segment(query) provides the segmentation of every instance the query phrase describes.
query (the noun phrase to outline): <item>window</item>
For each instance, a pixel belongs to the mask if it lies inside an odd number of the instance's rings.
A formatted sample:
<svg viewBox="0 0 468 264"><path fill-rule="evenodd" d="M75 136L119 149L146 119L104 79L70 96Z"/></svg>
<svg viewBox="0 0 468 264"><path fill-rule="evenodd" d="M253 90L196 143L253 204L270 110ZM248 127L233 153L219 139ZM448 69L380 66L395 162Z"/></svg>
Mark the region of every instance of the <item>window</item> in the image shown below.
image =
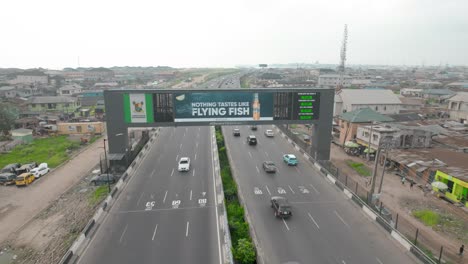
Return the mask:
<svg viewBox="0 0 468 264"><path fill-rule="evenodd" d="M31 104L31 105L34 109L36 106L36 104Z"/></svg>
<svg viewBox="0 0 468 264"><path fill-rule="evenodd" d="M384 111L388 110L387 109L385 105L384 107Z"/></svg>
<svg viewBox="0 0 468 264"><path fill-rule="evenodd" d="M372 136L372 140L375 141L377 141L379 137L378 135L373 134Z"/></svg>
<svg viewBox="0 0 468 264"><path fill-rule="evenodd" d="M375 111L378 111L378 106L375 106Z"/></svg>

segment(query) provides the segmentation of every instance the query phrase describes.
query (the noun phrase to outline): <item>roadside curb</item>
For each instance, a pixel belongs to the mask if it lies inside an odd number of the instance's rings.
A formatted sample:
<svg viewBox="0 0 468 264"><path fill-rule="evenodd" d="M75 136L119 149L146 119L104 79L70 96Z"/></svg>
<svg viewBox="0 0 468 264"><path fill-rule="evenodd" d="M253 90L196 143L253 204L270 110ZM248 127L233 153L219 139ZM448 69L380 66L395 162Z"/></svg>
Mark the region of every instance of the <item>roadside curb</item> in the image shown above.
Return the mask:
<svg viewBox="0 0 468 264"><path fill-rule="evenodd" d="M436 262L434 261L415 245L397 230L394 228L392 223L389 223L369 206L356 194L344 184L337 180L335 176L329 172L324 168L314 159L305 151L282 131L281 129L276 126L277 133L280 133L283 138L287 139L288 142L297 150L308 160L312 163L319 173L321 175L327 179L330 183L334 184L341 190L342 190L346 197L349 198L358 205L367 216L371 219L376 222L386 230L394 240L398 242L406 251L411 253L417 258L421 261L426 264L436 264Z"/></svg>
<svg viewBox="0 0 468 264"><path fill-rule="evenodd" d="M217 201L216 205L218 209L219 219L216 220L221 224L219 229L222 233L223 241L224 239L223 250L223 263L233 264L234 263L231 249L232 245L229 227L228 222L227 213L224 201L224 196L223 185L221 177L221 174L217 143L216 138L216 134L214 126L210 127L211 134L212 152L214 156L213 160L214 164L215 172L214 170L215 177L215 181Z"/></svg>
<svg viewBox="0 0 468 264"><path fill-rule="evenodd" d="M149 151L150 145L159 134L159 127L153 133L149 141L145 145L132 163L127 169L114 187L111 192L101 204L91 219L71 246L59 262L59 264L69 264L76 263L83 252L90 242L92 237L107 215L116 199L125 187L132 175L132 172L136 169L136 165L144 158Z"/></svg>

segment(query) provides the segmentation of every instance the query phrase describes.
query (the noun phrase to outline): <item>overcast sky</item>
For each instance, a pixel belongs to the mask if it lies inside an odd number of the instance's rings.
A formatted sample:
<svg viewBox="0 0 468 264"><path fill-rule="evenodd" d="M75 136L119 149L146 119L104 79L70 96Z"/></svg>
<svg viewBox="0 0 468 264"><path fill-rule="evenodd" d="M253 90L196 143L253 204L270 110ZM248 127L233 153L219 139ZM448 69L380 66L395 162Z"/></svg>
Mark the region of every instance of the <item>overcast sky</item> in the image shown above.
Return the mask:
<svg viewBox="0 0 468 264"><path fill-rule="evenodd" d="M3 0L0 4L1 16L0 67L18 67L22 68L39 67L58 69L65 67L81 67L138 66L151 66L164 65L176 67L231 67L242 64L275 63L338 63L344 24L349 24L348 64L427 65L468 65L468 0L232 0L228 1L222 0L82 0L78 1L56 0Z"/></svg>

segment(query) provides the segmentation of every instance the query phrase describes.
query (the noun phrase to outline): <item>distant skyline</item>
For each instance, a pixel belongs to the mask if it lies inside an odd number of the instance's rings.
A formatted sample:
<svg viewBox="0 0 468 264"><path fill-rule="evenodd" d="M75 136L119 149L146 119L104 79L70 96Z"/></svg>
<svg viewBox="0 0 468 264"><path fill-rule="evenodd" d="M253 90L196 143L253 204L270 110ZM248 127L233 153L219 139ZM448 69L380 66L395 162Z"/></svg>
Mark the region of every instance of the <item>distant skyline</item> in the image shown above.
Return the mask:
<svg viewBox="0 0 468 264"><path fill-rule="evenodd" d="M76 2L53 0L7 1L1 5L3 10L0 22L2 26L0 48L0 68L38 68L61 69L65 67L155 66L160 65L175 67L233 67L237 65L304 63L313 64L317 61L324 64L338 64L344 24L348 24L349 30L347 64L388 65L468 65L468 15L468 0L441 1L437 0L331 0L323 1L301 0L282 1L278 0L242 0L234 1L212 0L184 1L102 0L98 1L84 0Z"/></svg>

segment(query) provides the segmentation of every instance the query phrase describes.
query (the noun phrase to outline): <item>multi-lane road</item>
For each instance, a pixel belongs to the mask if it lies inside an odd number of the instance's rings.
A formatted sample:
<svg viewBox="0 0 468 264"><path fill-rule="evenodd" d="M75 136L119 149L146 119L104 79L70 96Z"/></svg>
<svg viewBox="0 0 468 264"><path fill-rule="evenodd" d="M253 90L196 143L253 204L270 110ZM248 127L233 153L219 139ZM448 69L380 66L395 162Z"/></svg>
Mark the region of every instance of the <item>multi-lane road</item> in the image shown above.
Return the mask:
<svg viewBox="0 0 468 264"><path fill-rule="evenodd" d="M214 183L212 163L213 157L210 136L210 127L179 127L177 128L162 128L160 134L156 139L141 164L136 170L103 223L98 229L93 239L78 262L84 264L98 263L102 264L137 263L221 263L221 250L217 212L215 205ZM182 156L191 157L191 168L189 172L177 172L177 162Z"/></svg>
<svg viewBox="0 0 468 264"><path fill-rule="evenodd" d="M375 224L369 219L340 191L323 177L319 175L316 169L282 137L278 135L272 138L265 137L264 130L272 126L258 126L258 131L251 131L248 126L239 126L241 133L241 137L233 137L232 132L233 127L224 127L223 131L228 152L232 158L231 168L239 186L242 197L246 203L250 221L259 243L259 251L263 258L263 262L268 264L281 263L330 263L351 264L414 263L413 259L408 255ZM292 217L284 220L276 218L270 204L270 196L283 196L289 200L292 206ZM296 166L287 166L282 160L282 155L288 153L296 154L300 163ZM278 168L278 172L274 174L266 174L262 168L262 161L274 161ZM258 145L252 146L245 143L247 135L257 135Z"/></svg>

